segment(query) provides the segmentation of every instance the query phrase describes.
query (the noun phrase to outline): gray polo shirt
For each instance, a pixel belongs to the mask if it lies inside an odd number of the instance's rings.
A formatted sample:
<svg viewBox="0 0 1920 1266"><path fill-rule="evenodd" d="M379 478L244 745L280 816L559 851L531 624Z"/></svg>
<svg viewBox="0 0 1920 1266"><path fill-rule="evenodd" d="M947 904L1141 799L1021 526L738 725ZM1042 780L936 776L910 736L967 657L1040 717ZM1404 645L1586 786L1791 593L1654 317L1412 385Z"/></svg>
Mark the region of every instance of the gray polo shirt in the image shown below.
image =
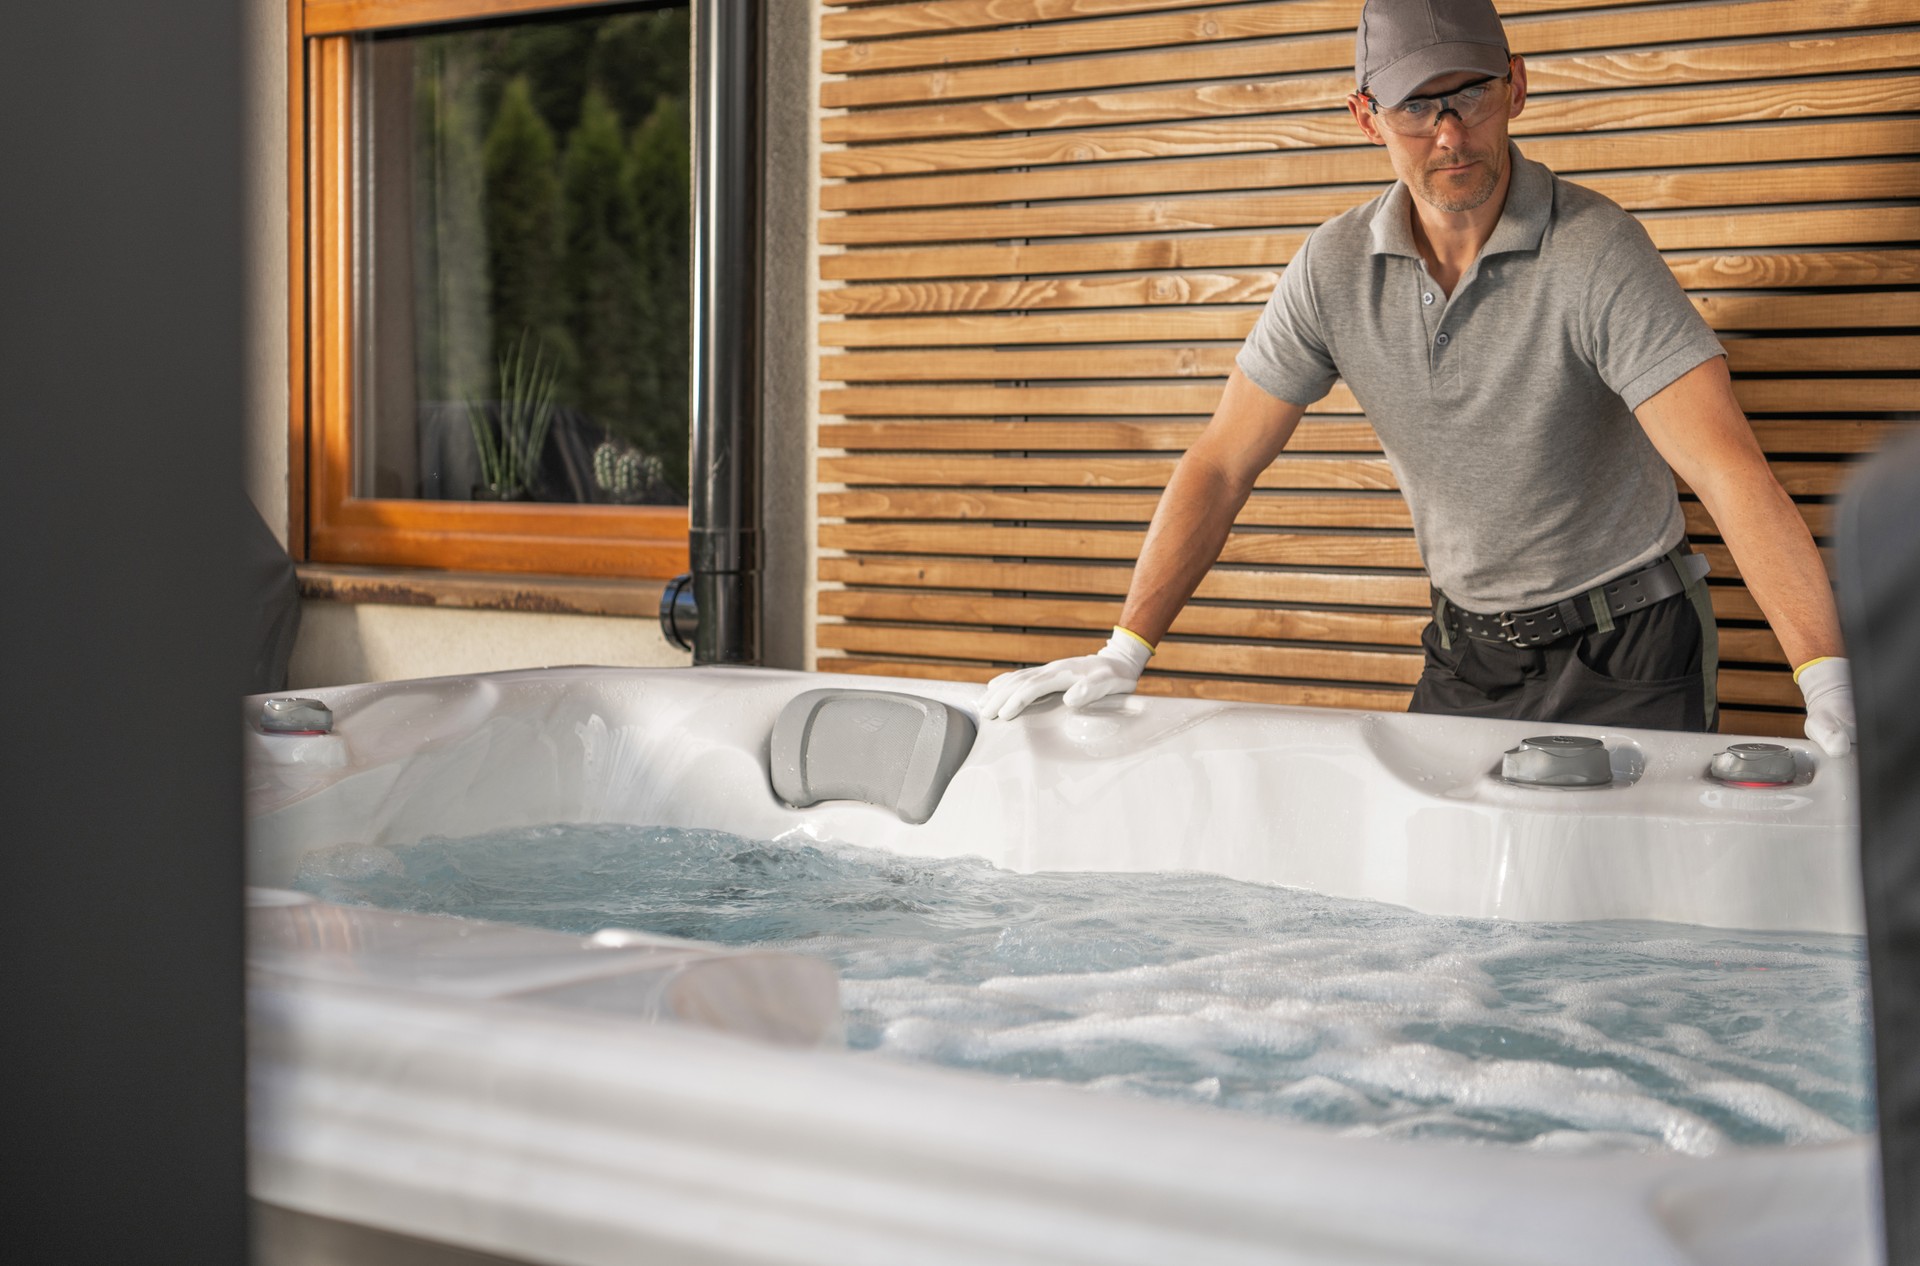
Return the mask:
<svg viewBox="0 0 1920 1266"><path fill-rule="evenodd" d="M1511 148L1512 175L1502 219L1449 298L1432 282L1410 234L1410 193L1403 183L1314 230L1285 273L1236 361L1246 377L1274 397L1308 406L1343 377L1372 422L1410 506L1416 534L1432 583L1462 607L1487 613L1557 602L1652 560L1679 543L1684 531L1673 476L1632 414L1642 402L1724 349L1687 299L1640 224L1611 200L1565 181Z"/></svg>

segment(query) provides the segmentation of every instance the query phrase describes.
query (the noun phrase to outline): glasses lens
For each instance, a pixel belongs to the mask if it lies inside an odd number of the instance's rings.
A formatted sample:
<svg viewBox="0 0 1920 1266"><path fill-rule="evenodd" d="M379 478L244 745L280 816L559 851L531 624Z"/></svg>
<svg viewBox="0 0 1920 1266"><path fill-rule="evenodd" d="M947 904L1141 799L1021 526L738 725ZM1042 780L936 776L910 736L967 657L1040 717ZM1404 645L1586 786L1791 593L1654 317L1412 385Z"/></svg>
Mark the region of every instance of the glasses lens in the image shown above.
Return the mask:
<svg viewBox="0 0 1920 1266"><path fill-rule="evenodd" d="M1463 126L1472 127L1487 118L1501 98L1494 90L1498 81L1485 81L1459 89L1453 93L1429 97L1413 97L1398 105L1380 111L1380 117L1393 130L1405 135L1425 136L1436 132L1441 114L1451 111L1458 116Z"/></svg>

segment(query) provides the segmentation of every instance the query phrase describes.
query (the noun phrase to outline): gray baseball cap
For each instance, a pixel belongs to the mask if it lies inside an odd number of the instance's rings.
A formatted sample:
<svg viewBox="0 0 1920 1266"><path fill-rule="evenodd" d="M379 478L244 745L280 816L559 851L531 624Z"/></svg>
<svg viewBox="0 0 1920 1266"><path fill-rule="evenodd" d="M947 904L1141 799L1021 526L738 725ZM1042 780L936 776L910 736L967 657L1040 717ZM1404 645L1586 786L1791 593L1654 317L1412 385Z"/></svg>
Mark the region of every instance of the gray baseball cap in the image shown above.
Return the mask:
<svg viewBox="0 0 1920 1266"><path fill-rule="evenodd" d="M1502 23L1491 0L1366 0L1356 35L1356 82L1385 108L1399 104L1424 83L1440 75L1470 71L1496 76L1507 73L1509 53Z"/></svg>

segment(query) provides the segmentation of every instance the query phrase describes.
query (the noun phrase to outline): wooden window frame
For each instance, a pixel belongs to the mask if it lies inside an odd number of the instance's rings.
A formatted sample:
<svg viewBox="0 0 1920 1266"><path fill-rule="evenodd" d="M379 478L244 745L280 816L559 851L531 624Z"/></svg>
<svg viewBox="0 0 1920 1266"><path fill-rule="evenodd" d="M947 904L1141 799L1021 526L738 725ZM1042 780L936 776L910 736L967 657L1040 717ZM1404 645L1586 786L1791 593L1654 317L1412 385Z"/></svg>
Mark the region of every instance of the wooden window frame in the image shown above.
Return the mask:
<svg viewBox="0 0 1920 1266"><path fill-rule="evenodd" d="M688 512L685 506L624 506L412 500L355 497L352 488L354 302L353 281L353 37L361 32L473 19L601 7L618 0L289 0L290 308L290 540L303 561L483 572L664 579L688 570Z"/></svg>

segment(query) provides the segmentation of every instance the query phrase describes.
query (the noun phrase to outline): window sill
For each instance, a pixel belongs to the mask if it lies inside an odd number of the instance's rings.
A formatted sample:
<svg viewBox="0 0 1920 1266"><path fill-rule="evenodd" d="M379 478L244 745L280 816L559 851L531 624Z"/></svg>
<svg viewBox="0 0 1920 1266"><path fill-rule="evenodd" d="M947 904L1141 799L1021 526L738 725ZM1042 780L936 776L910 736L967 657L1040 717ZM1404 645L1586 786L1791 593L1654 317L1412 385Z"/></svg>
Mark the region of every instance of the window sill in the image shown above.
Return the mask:
<svg viewBox="0 0 1920 1266"><path fill-rule="evenodd" d="M303 599L324 601L657 619L664 583L657 580L610 580L552 575L514 575L325 564L301 564L296 567Z"/></svg>

